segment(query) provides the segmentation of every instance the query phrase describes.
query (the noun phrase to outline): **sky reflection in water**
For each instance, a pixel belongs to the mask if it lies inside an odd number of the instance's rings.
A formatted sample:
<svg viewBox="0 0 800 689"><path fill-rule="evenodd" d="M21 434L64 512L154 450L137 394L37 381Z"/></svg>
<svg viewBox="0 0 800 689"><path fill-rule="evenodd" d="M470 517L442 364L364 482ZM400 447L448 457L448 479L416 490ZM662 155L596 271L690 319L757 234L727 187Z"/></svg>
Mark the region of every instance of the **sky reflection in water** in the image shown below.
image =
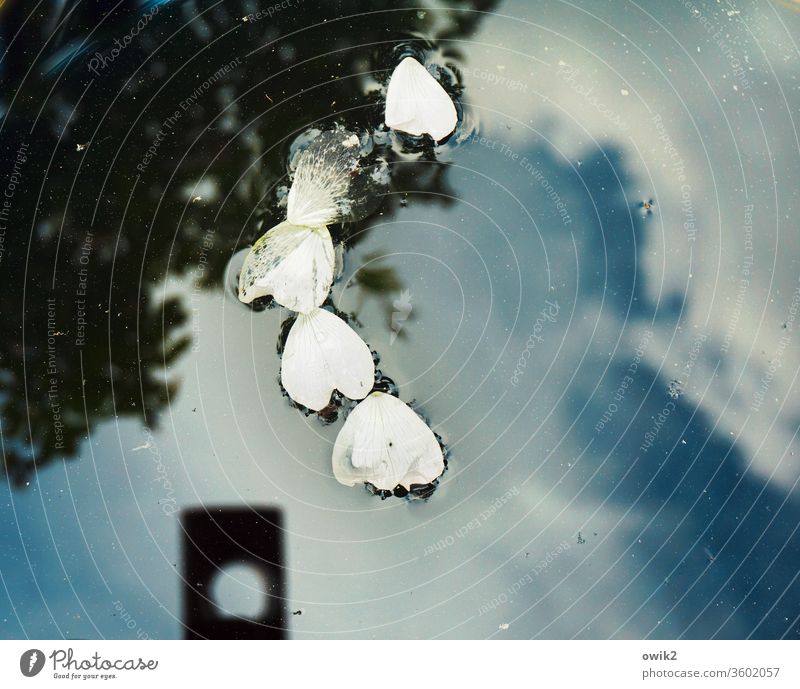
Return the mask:
<svg viewBox="0 0 800 689"><path fill-rule="evenodd" d="M199 505L273 504L284 509L289 610L292 637L716 637L798 638L800 609L796 374L797 236L794 220L799 170L796 12L766 1L732 16L716 3L696 2L697 10L651 2L629 6L520 2L423 13L369 3L376 13L309 27L317 17L303 8L243 27L249 7L200 12L197 3L164 3L150 29L102 71L79 104L92 50L75 59L31 132L45 88L25 83L38 104L4 102L6 168L22 142L30 146L14 208L26 231L7 239L1 267L17 287L0 296L11 327L3 345L2 424L7 467L20 486L2 488L0 633L5 637L180 637L178 510ZM242 250L283 216L278 204L290 144L305 128L339 121L364 129L381 123L380 96L371 91L410 44L446 66L461 94L461 129L434 156L391 134L392 185L379 210L362 222L334 228L348 248L331 299L380 357L379 365L449 445L449 469L429 502L378 499L334 482L329 451L343 420L326 424L291 407L278 386L277 336L288 312L239 305L231 288ZM68 459L53 451L47 344L49 298L55 299L57 326L68 333L55 349ZM76 346L77 288L88 236L86 344ZM237 55L241 60L184 112L179 103ZM168 116L179 111L179 123L141 171L137 167ZM93 38L99 50L129 27L123 20ZM54 161L37 216L32 213L51 154ZM4 77L33 57L12 52ZM83 37L94 23L76 16L71 31ZM157 52L158 43L190 19L182 34ZM411 31L436 38L436 44L408 43ZM36 442L31 454L26 408Z"/></svg>

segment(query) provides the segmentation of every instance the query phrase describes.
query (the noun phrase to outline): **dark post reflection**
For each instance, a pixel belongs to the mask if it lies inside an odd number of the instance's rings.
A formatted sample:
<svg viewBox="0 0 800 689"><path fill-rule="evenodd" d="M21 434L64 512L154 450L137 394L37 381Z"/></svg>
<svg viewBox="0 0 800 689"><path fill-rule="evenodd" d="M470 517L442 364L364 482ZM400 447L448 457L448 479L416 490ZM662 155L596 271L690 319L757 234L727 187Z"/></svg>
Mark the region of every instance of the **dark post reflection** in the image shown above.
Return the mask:
<svg viewBox="0 0 800 689"><path fill-rule="evenodd" d="M184 639L258 639L277 640L286 638L285 593L285 574L282 543L282 516L278 509L224 508L207 507L184 511L181 518L183 534ZM230 615L212 597L212 582L231 564L247 565L260 572L264 583L262 612L254 619Z"/></svg>

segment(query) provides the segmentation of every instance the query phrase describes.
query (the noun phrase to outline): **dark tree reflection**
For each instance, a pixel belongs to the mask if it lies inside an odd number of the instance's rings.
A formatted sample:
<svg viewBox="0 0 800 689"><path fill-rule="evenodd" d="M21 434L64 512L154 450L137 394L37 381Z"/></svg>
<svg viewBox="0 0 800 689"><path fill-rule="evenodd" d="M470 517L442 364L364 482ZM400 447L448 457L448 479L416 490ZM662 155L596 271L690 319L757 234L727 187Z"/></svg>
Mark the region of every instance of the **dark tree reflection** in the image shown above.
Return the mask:
<svg viewBox="0 0 800 689"><path fill-rule="evenodd" d="M152 427L179 383L171 368L190 344L187 305L177 298L164 298L163 284L169 275L189 276L200 289L221 288L224 269L233 253L249 244L284 212L277 208L278 188L284 184L288 144L302 129L346 117L349 126L371 128L381 123L380 106L369 85L386 78L390 60L377 64L375 58L413 35L425 35L435 24L436 16L393 2L302 3L259 20L241 21L258 7L246 2L123 2L117 5L98 1L44 5L31 15L25 3L9 3L1 9L0 115L4 180L18 177L7 211L0 264L3 286L0 296L4 333L0 358L0 409L5 472L16 484L24 484L36 468L73 455L99 421L133 415ZM494 1L457 2L433 39L468 37ZM425 187L432 202L448 199L444 165L426 163ZM402 196L396 193L383 211L390 214ZM359 226L345 229L355 240L364 233ZM26 159L13 171L20 149ZM392 10L390 22L380 10Z"/></svg>

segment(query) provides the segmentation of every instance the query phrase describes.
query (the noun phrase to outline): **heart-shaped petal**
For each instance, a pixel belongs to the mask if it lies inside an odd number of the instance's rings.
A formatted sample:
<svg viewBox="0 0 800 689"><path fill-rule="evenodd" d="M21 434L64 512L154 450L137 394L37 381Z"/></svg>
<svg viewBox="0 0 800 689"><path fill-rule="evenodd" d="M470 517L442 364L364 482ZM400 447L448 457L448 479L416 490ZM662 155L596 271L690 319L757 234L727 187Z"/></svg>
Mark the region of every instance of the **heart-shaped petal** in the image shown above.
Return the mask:
<svg viewBox="0 0 800 689"><path fill-rule="evenodd" d="M316 309L307 314L300 314L290 330L284 349L281 367L281 381L289 396L296 402L317 412L329 404L332 393L336 389L351 399L361 399L373 388L375 371L371 352L360 336L341 319L331 312L321 309Z"/></svg>
<svg viewBox="0 0 800 689"><path fill-rule="evenodd" d="M395 69L390 79L387 91L385 118L386 126L417 136L428 134L437 142L454 131L457 123L457 112L449 95L423 65L413 58L407 56Z"/></svg>
<svg viewBox="0 0 800 689"><path fill-rule="evenodd" d="M333 279L334 261L334 249L330 234L326 227L313 227L299 226L284 222L271 229L255 243L244 262L239 279L239 299L247 304L259 297L270 295L282 306L301 313L308 313L323 303L330 290Z"/></svg>
<svg viewBox="0 0 800 689"><path fill-rule="evenodd" d="M445 467L441 448L432 431L422 419L402 401L392 395L374 391L349 414L335 442L332 460L334 476L342 484L351 486L362 483L369 483L381 490L393 490L398 484L409 490L413 484L422 485L431 483L443 473Z"/></svg>

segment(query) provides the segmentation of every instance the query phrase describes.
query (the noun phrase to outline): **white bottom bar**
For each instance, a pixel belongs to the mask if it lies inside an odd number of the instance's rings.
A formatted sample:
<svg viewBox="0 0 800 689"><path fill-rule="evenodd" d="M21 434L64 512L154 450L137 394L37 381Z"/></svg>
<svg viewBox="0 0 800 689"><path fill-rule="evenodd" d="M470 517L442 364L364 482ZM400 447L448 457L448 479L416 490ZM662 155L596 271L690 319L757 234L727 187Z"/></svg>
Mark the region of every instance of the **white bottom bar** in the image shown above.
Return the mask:
<svg viewBox="0 0 800 689"><path fill-rule="evenodd" d="M0 641L0 687L34 686L23 683L113 682L114 686L183 686L196 680L204 689L210 687L276 686L371 687L392 688L419 685L450 687L463 680L467 687L540 686L549 683L586 682L588 686L628 687L649 685L775 687L800 687L797 669L800 646L797 642L733 641L642 642L638 641L507 641L503 642L467 641L308 641L286 642L232 641L200 642L161 641ZM38 670L34 677L26 678L23 668L29 673Z"/></svg>

